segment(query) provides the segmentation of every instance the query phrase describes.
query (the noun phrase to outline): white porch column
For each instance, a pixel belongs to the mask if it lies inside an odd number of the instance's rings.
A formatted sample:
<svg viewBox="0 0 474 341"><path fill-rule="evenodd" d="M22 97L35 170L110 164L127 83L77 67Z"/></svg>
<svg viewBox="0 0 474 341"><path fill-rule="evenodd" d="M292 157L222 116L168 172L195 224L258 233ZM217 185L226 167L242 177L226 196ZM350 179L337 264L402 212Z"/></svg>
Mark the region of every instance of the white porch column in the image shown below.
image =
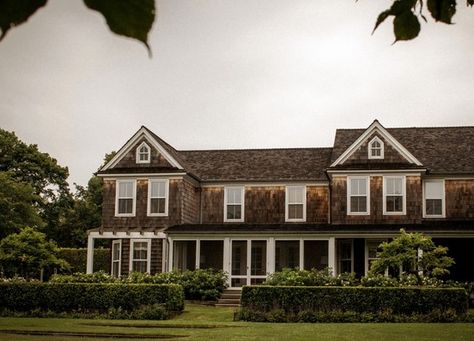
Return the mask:
<svg viewBox="0 0 474 341"><path fill-rule="evenodd" d="M231 278L230 280L231 272L231 243L230 238L226 237L228 238L224 238L223 253L223 271L227 273L228 275L228 284L230 287L231 283Z"/></svg>
<svg viewBox="0 0 474 341"><path fill-rule="evenodd" d="M328 267L330 268L333 275L336 275L336 242L335 237L330 237L328 241Z"/></svg>
<svg viewBox="0 0 474 341"><path fill-rule="evenodd" d="M88 235L87 252L87 260L86 273L89 274L93 273L94 253L94 239L92 235L90 234Z"/></svg>
<svg viewBox="0 0 474 341"><path fill-rule="evenodd" d="M270 237L269 239L268 237L267 248L267 274L271 274L275 272L275 239L274 237Z"/></svg>

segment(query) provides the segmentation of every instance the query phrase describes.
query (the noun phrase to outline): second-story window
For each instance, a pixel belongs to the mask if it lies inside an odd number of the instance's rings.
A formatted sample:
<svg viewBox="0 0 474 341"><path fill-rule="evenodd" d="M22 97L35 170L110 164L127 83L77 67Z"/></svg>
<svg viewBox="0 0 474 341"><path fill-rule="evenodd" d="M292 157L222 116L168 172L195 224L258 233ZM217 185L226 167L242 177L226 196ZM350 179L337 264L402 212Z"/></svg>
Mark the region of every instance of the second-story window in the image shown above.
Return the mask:
<svg viewBox="0 0 474 341"><path fill-rule="evenodd" d="M369 193L369 177L365 176L359 176L355 177L349 177L347 182L348 186L348 199L347 201L348 211L347 211L349 215L364 215L369 214Z"/></svg>
<svg viewBox="0 0 474 341"><path fill-rule="evenodd" d="M382 141L378 137L374 137L369 143L368 154L368 158L371 159L383 159L384 157L384 145Z"/></svg>
<svg viewBox="0 0 474 341"><path fill-rule="evenodd" d="M306 186L286 186L286 206L285 213L286 221L306 221Z"/></svg>
<svg viewBox="0 0 474 341"><path fill-rule="evenodd" d="M139 163L150 163L150 162L151 156L150 158L151 151L150 147L144 142L137 148L136 157L136 162Z"/></svg>
<svg viewBox="0 0 474 341"><path fill-rule="evenodd" d="M425 214L426 217L444 217L444 181L436 179L437 180L425 180L424 182Z"/></svg>
<svg viewBox="0 0 474 341"><path fill-rule="evenodd" d="M168 201L169 183L167 179L150 179L148 184L149 188L148 195L149 193L148 206L148 216L168 216Z"/></svg>
<svg viewBox="0 0 474 341"><path fill-rule="evenodd" d="M116 186L116 195L115 216L134 216L135 214L136 185L135 180L117 180Z"/></svg>
<svg viewBox="0 0 474 341"><path fill-rule="evenodd" d="M388 215L393 214L405 214L406 210L406 194L405 176L385 176L383 180L384 203L383 201L384 214Z"/></svg>
<svg viewBox="0 0 474 341"><path fill-rule="evenodd" d="M244 187L226 187L224 195L225 199L224 210L224 221L229 222L240 222L244 221Z"/></svg>

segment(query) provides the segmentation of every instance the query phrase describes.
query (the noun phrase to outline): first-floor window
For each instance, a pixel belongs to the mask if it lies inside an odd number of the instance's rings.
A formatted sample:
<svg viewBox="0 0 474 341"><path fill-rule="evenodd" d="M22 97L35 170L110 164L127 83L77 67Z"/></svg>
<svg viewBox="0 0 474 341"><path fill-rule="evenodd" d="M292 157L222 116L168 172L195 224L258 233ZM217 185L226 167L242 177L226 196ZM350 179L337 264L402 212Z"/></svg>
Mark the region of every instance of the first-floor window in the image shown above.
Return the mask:
<svg viewBox="0 0 474 341"><path fill-rule="evenodd" d="M116 199L116 215L119 216L121 215L126 216L131 216L135 215L135 201L136 187L135 180L117 180Z"/></svg>
<svg viewBox="0 0 474 341"><path fill-rule="evenodd" d="M424 184L425 204L425 215L428 217L444 217L444 180L425 180Z"/></svg>
<svg viewBox="0 0 474 341"><path fill-rule="evenodd" d="M293 241L275 241L275 271L281 271L286 268L293 269L298 269L300 266L300 240L295 240Z"/></svg>
<svg viewBox="0 0 474 341"><path fill-rule="evenodd" d="M378 259L378 255L379 249L380 244L386 240L372 240L368 239L370 240L366 240L366 256L367 260L366 265L366 273L371 270L371 266L374 260Z"/></svg>
<svg viewBox="0 0 474 341"><path fill-rule="evenodd" d="M112 245L112 256L111 273L113 277L120 277L121 268L121 240L113 240Z"/></svg>
<svg viewBox="0 0 474 341"><path fill-rule="evenodd" d="M150 253L150 245L149 241L145 240L131 240L131 272L140 272L144 273L150 271L150 259L149 261Z"/></svg>
<svg viewBox="0 0 474 341"><path fill-rule="evenodd" d="M384 214L405 214L405 177L397 176L388 176L384 178Z"/></svg>
<svg viewBox="0 0 474 341"><path fill-rule="evenodd" d="M286 186L286 221L306 221L306 186Z"/></svg>

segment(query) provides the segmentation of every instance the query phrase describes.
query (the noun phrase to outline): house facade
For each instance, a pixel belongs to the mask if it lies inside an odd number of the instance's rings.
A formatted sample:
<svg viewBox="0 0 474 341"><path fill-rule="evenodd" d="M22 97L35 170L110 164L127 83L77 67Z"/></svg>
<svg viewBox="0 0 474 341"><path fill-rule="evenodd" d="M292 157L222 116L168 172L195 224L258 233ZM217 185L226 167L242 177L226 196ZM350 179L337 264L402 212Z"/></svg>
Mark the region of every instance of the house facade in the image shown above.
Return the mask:
<svg viewBox="0 0 474 341"><path fill-rule="evenodd" d="M460 280L474 280L474 127L414 128L384 128L376 119L367 129L337 129L333 147L318 148L178 151L145 127L140 128L98 173L104 180L102 227L88 231L88 273L92 272L94 240L108 238L111 242L111 274L122 277L132 271L155 273L174 270L191 270L199 268L224 269L229 275L229 285L233 288L262 283L269 274L284 268L321 269L328 267L335 273L354 272L358 275L366 274L377 255L377 245L396 236L401 228L430 235L437 243L448 247L456 262L451 271L452 278Z"/></svg>

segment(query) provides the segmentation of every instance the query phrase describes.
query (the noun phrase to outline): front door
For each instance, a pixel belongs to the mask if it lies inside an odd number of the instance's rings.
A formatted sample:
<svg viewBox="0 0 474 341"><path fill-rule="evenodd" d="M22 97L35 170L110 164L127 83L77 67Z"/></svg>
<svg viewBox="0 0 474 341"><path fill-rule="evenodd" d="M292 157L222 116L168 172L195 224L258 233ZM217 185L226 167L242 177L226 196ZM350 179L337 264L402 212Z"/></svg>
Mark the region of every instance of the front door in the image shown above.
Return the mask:
<svg viewBox="0 0 474 341"><path fill-rule="evenodd" d="M245 285L251 285L260 284L266 279L267 271L267 240L231 240L231 287L236 288Z"/></svg>

